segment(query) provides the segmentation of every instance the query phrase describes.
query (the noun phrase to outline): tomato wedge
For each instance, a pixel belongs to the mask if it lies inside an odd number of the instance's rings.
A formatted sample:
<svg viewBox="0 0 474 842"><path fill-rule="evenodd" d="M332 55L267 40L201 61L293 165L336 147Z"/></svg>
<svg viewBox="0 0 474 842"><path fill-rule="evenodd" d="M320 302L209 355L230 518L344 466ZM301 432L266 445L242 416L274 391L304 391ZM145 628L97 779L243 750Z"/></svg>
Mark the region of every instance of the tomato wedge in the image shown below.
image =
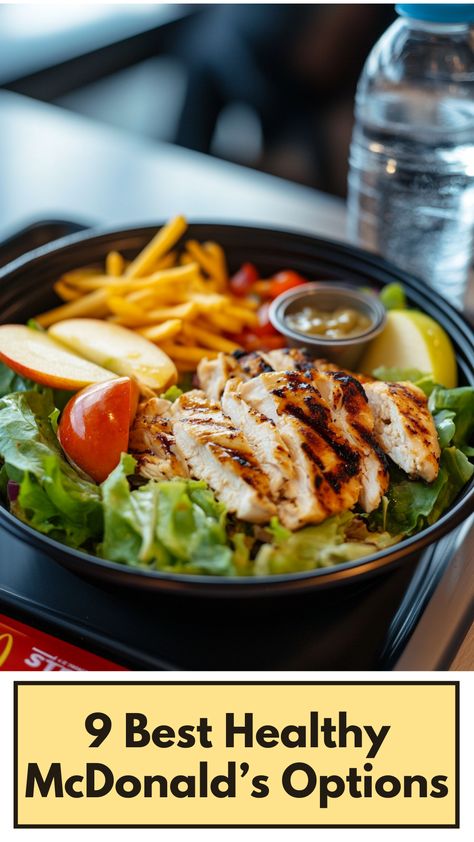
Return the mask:
<svg viewBox="0 0 474 842"><path fill-rule="evenodd" d="M129 431L138 405L139 391L135 381L127 377L122 377L88 386L76 394L67 404L61 416L58 429L58 439L66 455L71 462L96 482L103 482L119 462L121 453L128 450Z"/></svg>
<svg viewBox="0 0 474 842"><path fill-rule="evenodd" d="M275 331L271 335L269 334L264 336L258 335L252 329L245 329L242 333L233 335L231 338L245 350L249 352L258 351L272 350L286 347L287 343L285 337Z"/></svg>
<svg viewBox="0 0 474 842"><path fill-rule="evenodd" d="M253 285L259 278L259 273L255 266L251 263L244 263L237 272L231 278L229 283L232 293L237 296L245 296L250 292Z"/></svg>
<svg viewBox="0 0 474 842"><path fill-rule="evenodd" d="M268 294L272 300L279 295L293 288L301 285L307 283L307 279L306 279L298 273L292 270L283 270L274 275L270 282Z"/></svg>
<svg viewBox="0 0 474 842"><path fill-rule="evenodd" d="M269 315L270 303L263 303L258 311L259 325L252 328L253 332L258 336L263 337L279 335L269 319Z"/></svg>

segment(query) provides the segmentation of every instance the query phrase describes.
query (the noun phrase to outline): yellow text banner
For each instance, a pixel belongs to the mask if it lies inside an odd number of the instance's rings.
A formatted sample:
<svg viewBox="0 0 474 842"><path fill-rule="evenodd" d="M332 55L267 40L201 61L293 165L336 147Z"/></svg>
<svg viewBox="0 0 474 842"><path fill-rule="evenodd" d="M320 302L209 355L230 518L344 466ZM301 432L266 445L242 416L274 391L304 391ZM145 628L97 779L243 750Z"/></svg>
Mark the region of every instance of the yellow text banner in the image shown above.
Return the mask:
<svg viewBox="0 0 474 842"><path fill-rule="evenodd" d="M457 682L292 683L59 682L17 682L15 688L16 733L15 744L15 827L162 826L323 826L456 827L458 822L458 689Z"/></svg>

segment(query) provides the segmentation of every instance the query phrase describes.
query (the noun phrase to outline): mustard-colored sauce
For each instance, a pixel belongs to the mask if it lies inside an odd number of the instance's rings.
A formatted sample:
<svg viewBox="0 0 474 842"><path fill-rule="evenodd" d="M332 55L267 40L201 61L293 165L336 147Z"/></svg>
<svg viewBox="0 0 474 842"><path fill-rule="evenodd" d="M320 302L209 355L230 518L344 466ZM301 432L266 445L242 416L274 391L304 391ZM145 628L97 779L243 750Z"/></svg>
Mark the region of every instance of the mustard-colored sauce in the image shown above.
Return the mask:
<svg viewBox="0 0 474 842"><path fill-rule="evenodd" d="M286 315L286 321L293 330L312 336L319 336L329 339L351 338L362 334L368 330L372 323L370 318L356 309L345 307L340 307L331 312L320 310L315 307L307 306L298 311Z"/></svg>

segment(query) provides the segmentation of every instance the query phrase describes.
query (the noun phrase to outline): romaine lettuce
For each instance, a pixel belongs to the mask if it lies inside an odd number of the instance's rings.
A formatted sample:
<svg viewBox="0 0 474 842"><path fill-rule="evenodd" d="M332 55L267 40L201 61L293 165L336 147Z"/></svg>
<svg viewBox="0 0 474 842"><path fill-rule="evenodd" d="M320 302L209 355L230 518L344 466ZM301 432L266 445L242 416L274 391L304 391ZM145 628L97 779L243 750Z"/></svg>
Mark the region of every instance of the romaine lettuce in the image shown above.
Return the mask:
<svg viewBox="0 0 474 842"><path fill-rule="evenodd" d="M15 392L0 399L0 458L3 462L3 475L19 484L19 492L16 500L11 504L12 511L21 519L36 529L74 547L83 546L100 538L102 531L102 506L99 488L93 483L83 478L64 458L51 423L56 417L51 391L47 390L41 393L34 391Z"/></svg>
<svg viewBox="0 0 474 842"><path fill-rule="evenodd" d="M257 554L255 561L255 575L263 575L307 571L357 559L370 555L378 550L395 543L397 539L385 532L372 533L368 530L364 520L351 512L345 512L328 519L320 524L303 528L296 532L292 533L283 527L274 518L268 530L273 534L273 542L262 545Z"/></svg>
<svg viewBox="0 0 474 842"><path fill-rule="evenodd" d="M137 489L131 490L127 476L133 473L136 462L129 454L123 454L120 463L102 485L104 512L104 539L98 551L103 557L118 562L176 572L228 575L233 572L232 550L227 541L225 507L219 504L203 482L180 479L160 482L152 480Z"/></svg>

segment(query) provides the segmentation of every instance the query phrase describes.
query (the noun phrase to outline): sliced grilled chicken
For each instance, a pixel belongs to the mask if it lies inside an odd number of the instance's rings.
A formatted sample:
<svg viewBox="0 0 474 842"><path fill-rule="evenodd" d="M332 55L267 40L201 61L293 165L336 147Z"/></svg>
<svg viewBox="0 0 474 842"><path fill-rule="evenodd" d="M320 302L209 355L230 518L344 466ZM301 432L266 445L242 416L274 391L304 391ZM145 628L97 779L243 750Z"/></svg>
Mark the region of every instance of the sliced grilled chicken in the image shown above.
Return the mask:
<svg viewBox="0 0 474 842"><path fill-rule="evenodd" d="M311 367L323 372L339 372L354 378L360 383L365 384L365 383L374 382L374 378L365 374L351 371L346 369L342 369L335 364L325 359L314 359Z"/></svg>
<svg viewBox="0 0 474 842"><path fill-rule="evenodd" d="M273 421L280 433L293 461L295 476L285 484L286 499L279 504L278 513L281 520L288 528L295 529L309 522L319 522L332 515L351 508L356 502L360 493L359 468L359 456L334 425L329 407L318 391L308 380L304 372L291 371L283 373L267 373L241 384L239 390L245 401L254 409Z"/></svg>
<svg viewBox="0 0 474 842"><path fill-rule="evenodd" d="M294 470L289 450L274 422L252 407L241 395L241 382L237 379L232 379L227 382L222 398L222 409L236 427L243 432L258 460L260 466L264 473L268 476L271 494L274 499L280 497L282 487L287 480L294 479Z"/></svg>
<svg viewBox="0 0 474 842"><path fill-rule="evenodd" d="M374 436L374 418L363 387L355 378L342 372L328 372L312 369L308 375L313 383L330 406L333 420L337 427L342 430L347 439L360 456L360 475L361 485L359 502L365 512L371 512L377 508L389 485L389 477L387 461Z"/></svg>
<svg viewBox="0 0 474 842"><path fill-rule="evenodd" d="M237 363L238 369L240 374L243 379L249 379L263 373L273 371L272 365L267 361L265 352L261 351L246 352L244 351L235 351L233 356Z"/></svg>
<svg viewBox="0 0 474 842"><path fill-rule="evenodd" d="M185 477L189 476L186 464L175 451L175 443L171 425L168 419L171 402L157 398L152 398L139 405L130 433L129 444L129 451L137 460L137 471L143 477L160 480L168 480L178 476Z"/></svg>
<svg viewBox="0 0 474 842"><path fill-rule="evenodd" d="M435 425L427 404L427 399L421 389L409 382L398 382L388 383L375 381L364 386L375 421L374 435L380 446L400 468L412 477L420 477L429 482L433 481L438 476L440 451Z"/></svg>
<svg viewBox="0 0 474 842"><path fill-rule="evenodd" d="M183 395L171 406L171 421L177 449L186 461L192 476L206 481L230 512L236 513L240 518L256 523L267 522L276 512L275 506L269 497L270 491L268 478L261 469L244 436L223 413L219 404L210 402L203 391L194 390Z"/></svg>
<svg viewBox="0 0 474 842"><path fill-rule="evenodd" d="M262 352L262 355L274 371L285 371L295 369L304 370L308 367L312 366L313 361L309 355L304 349L296 348L284 348L265 352Z"/></svg>
<svg viewBox="0 0 474 842"><path fill-rule="evenodd" d="M228 379L232 376L237 376L239 371L237 360L231 355L219 353L218 357L212 360L205 358L199 362L197 369L197 375L200 387L206 394L211 401L218 401L221 397Z"/></svg>
<svg viewBox="0 0 474 842"><path fill-rule="evenodd" d="M304 351L296 348L290 349L288 348L265 352L264 351L252 352L238 351L231 355L220 353L216 359L212 360L205 359L200 362L197 369L198 380L200 388L204 390L210 400L215 401L220 400L227 381L231 376L237 380L248 380L261 374L273 371L283 371L298 368L305 369L310 363L310 359Z"/></svg>

